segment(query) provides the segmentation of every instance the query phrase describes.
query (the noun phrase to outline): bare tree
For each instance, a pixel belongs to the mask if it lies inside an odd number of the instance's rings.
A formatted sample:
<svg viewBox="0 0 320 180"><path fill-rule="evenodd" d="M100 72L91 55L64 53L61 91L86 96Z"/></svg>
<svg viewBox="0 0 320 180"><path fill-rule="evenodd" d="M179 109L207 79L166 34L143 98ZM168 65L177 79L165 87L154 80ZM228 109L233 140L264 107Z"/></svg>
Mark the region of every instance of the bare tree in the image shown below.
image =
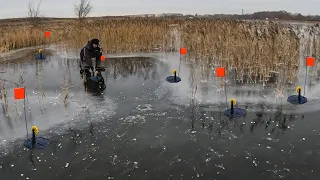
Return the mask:
<svg viewBox="0 0 320 180"><path fill-rule="evenodd" d="M37 26L40 22L41 19L40 8L42 1L43 0L40 0L36 3L32 0L29 2L28 9L28 16L31 24L35 26Z"/></svg>
<svg viewBox="0 0 320 180"><path fill-rule="evenodd" d="M75 5L75 14L80 21L83 21L91 11L92 9L91 2L90 4L89 0L80 0L79 4L77 5Z"/></svg>

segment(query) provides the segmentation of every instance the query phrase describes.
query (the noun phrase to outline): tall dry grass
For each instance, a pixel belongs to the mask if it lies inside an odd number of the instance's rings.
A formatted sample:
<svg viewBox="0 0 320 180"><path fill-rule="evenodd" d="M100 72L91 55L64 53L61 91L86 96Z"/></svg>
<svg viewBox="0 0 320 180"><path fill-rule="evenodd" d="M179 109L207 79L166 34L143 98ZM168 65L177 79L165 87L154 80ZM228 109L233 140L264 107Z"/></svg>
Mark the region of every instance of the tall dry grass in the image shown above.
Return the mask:
<svg viewBox="0 0 320 180"><path fill-rule="evenodd" d="M271 22L243 22L237 21L219 20L214 22L204 21L195 22L191 21L187 22L183 31L183 42L185 47L196 55L195 61L206 61L205 64L215 66L223 66L229 68L235 68L237 71L237 78L239 81L243 81L244 74L246 74L255 81L265 81L269 77L271 72L279 72L279 65L284 65L290 69L290 72L295 73L299 64L299 40L292 30Z"/></svg>
<svg viewBox="0 0 320 180"><path fill-rule="evenodd" d="M98 19L91 19L83 24L71 19L58 21L52 20L48 20L38 28L33 28L26 25L20 25L13 28L14 24L0 27L0 52L4 52L25 47L53 43L64 42L71 48L80 48L91 38L99 38L105 51L108 52L122 52L151 51L158 50L167 51L172 50L172 44L176 43L187 48L188 52L187 59L192 61L201 62L203 71L211 71L212 67L217 66L223 66L236 69L237 73L237 80L242 83L247 77L253 82L267 82L271 76L285 70L286 75L285 79L288 83L295 81L295 75L298 71L300 50L300 44L298 34L294 32L293 28L271 22L256 21L216 20L197 19L187 20L152 18L125 18L121 19L103 18ZM311 44L304 48L310 53L307 55L319 56L319 41L314 38L310 38ZM172 34L172 24L176 24L179 34ZM44 37L44 31L51 31L52 34L49 40Z"/></svg>
<svg viewBox="0 0 320 180"><path fill-rule="evenodd" d="M2 107L3 113L4 111L4 115L6 118L9 114L8 113L8 106L7 91L5 87L5 81L1 79L0 82L0 103Z"/></svg>

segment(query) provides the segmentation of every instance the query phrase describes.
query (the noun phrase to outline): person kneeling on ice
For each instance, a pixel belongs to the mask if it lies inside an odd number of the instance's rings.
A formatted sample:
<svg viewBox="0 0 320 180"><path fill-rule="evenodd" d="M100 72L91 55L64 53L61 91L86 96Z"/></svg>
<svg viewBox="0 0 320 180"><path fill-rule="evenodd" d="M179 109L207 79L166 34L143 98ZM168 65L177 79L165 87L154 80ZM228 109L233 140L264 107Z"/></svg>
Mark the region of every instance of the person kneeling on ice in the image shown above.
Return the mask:
<svg viewBox="0 0 320 180"><path fill-rule="evenodd" d="M93 39L89 41L88 42L81 50L80 53L80 68L86 66L93 68L92 59L93 57L95 60L95 68L100 67L100 62L102 54L102 49L99 43L100 42L99 39Z"/></svg>

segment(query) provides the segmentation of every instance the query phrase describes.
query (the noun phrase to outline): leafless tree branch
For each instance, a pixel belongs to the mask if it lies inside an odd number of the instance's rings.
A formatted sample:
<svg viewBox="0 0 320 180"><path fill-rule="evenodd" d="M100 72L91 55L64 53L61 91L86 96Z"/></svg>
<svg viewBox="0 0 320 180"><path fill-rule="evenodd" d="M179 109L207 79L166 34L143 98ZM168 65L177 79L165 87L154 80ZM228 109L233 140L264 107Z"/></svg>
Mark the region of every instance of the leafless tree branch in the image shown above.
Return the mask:
<svg viewBox="0 0 320 180"><path fill-rule="evenodd" d="M32 0L31 0L28 5L28 17L30 21L30 23L34 26L40 25L39 24L41 20L40 8L42 1L43 0L39 0L38 3L36 3Z"/></svg>
<svg viewBox="0 0 320 180"><path fill-rule="evenodd" d="M91 11L92 9L91 2L90 4L89 0L80 0L79 4L75 5L74 12L75 10L75 14L80 21L84 20Z"/></svg>

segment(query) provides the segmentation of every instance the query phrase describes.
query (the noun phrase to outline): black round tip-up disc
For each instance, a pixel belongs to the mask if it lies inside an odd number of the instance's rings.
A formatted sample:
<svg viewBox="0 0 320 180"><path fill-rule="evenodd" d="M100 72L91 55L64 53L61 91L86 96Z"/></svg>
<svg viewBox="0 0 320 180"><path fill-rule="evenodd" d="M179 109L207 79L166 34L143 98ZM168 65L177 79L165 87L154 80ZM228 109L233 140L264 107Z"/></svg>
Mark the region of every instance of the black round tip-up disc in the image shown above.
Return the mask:
<svg viewBox="0 0 320 180"><path fill-rule="evenodd" d="M292 104L295 105L303 104L307 102L307 98L303 96L300 96L301 97L299 102L299 97L298 95L292 95L288 97L287 101Z"/></svg>
<svg viewBox="0 0 320 180"><path fill-rule="evenodd" d="M94 76L90 77L91 80L97 82L101 82L103 80L102 77L98 76Z"/></svg>
<svg viewBox="0 0 320 180"><path fill-rule="evenodd" d="M48 139L41 137L36 137L35 141L36 141L35 145L35 149L43 149L49 146L50 143ZM32 140L31 138L29 139L24 141L24 146L29 149L30 149L34 148L32 146Z"/></svg>
<svg viewBox="0 0 320 180"><path fill-rule="evenodd" d="M101 67L96 67L96 70L99 71L103 71L104 72L105 71L105 67L103 67L99 66Z"/></svg>
<svg viewBox="0 0 320 180"><path fill-rule="evenodd" d="M177 83L181 81L181 78L177 76L176 75L176 79L175 81L174 76L168 76L166 79L167 82L172 83Z"/></svg>
<svg viewBox="0 0 320 180"><path fill-rule="evenodd" d="M228 109L224 111L224 115L230 118L237 118L242 117L246 115L246 111L244 109L240 108L234 108L233 114L231 113L231 109Z"/></svg>
<svg viewBox="0 0 320 180"><path fill-rule="evenodd" d="M36 54L35 57L36 60L46 60L44 59L46 58L43 54L41 58L40 54Z"/></svg>

